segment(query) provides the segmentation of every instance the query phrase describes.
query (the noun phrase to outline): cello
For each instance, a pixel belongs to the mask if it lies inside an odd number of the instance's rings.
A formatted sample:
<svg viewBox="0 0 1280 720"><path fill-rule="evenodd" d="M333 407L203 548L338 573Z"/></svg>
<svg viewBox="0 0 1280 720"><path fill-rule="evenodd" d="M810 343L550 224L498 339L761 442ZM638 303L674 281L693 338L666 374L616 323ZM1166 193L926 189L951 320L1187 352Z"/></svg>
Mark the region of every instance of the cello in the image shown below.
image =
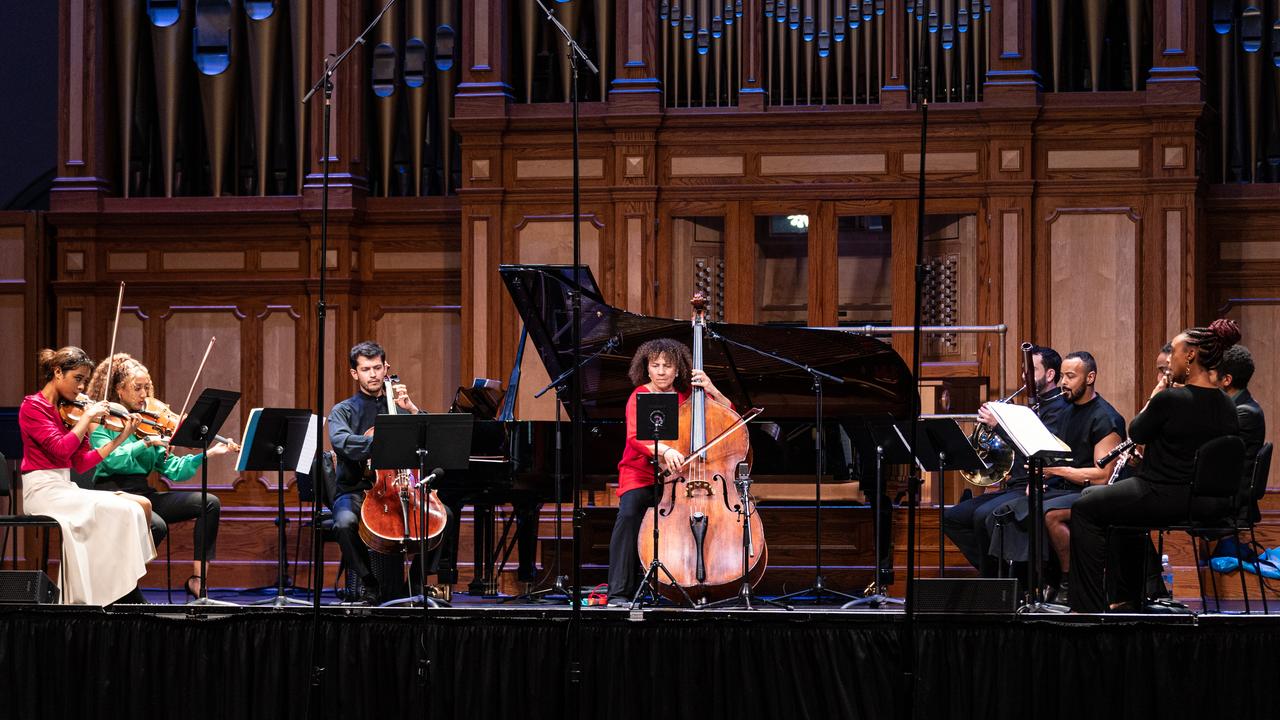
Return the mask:
<svg viewBox="0 0 1280 720"><path fill-rule="evenodd" d="M746 421L760 412L754 409L745 420L729 406L706 397L704 389L695 386L679 410L680 439L667 443L687 457L683 466L667 470L656 519L659 532L658 557L672 577L656 579L659 593L678 604L686 592L695 605L734 596L743 581L743 534L741 509L729 500L738 463L748 462L750 447ZM760 516L753 511L746 517L751 526L746 579L753 587L762 576L767 564L767 548ZM703 370L703 331L706 325L707 298L701 292L692 297L693 369ZM642 521L637 546L641 561L647 564L653 557L652 523L656 520L651 506Z"/></svg>
<svg viewBox="0 0 1280 720"><path fill-rule="evenodd" d="M447 511L434 488L425 500L418 484L418 473L411 469L384 469L374 471L373 485L365 494L361 508L360 537L371 550L385 554L405 553L411 555L417 553L423 536L419 509L425 501L427 519L426 536L428 549L434 549L441 542L448 519ZM384 394L387 414L398 414L393 399L392 384L398 382L398 377L391 375L384 379ZM372 437L375 430L372 426L364 434Z"/></svg>

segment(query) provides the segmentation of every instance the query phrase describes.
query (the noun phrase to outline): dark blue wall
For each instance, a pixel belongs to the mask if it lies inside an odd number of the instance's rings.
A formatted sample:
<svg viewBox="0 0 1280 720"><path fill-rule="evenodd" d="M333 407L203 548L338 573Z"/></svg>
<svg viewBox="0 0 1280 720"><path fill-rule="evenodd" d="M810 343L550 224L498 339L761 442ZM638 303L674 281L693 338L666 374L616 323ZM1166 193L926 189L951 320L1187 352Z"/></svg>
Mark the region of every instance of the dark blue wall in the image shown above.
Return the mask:
<svg viewBox="0 0 1280 720"><path fill-rule="evenodd" d="M0 209L4 208L31 183L53 169L56 163L58 42L57 21L59 3L54 0L3 0L0 4ZM39 201L43 206L47 199L42 196Z"/></svg>

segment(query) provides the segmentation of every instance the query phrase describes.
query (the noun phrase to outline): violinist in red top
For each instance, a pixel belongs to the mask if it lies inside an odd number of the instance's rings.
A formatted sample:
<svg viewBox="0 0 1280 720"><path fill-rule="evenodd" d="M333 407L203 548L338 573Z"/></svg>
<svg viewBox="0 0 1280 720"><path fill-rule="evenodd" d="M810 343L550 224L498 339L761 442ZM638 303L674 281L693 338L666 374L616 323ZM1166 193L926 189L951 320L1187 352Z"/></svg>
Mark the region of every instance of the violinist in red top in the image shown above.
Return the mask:
<svg viewBox="0 0 1280 720"><path fill-rule="evenodd" d="M608 585L609 605L614 606L628 606L638 588L642 568L637 550L637 536L644 517L652 502L652 493L645 490L653 485L652 444L636 437L635 411L637 394L649 392L677 392L682 403L688 398L694 386L702 388L709 398L728 405L730 403L701 370L694 370L691 353L687 346L675 340L661 338L644 342L636 351L629 370L629 379L637 386L628 400L625 413L627 428L626 444L619 465L619 509L610 540ZM679 450L659 441L658 452L662 469L675 468L684 464L686 458Z"/></svg>
<svg viewBox="0 0 1280 720"><path fill-rule="evenodd" d="M70 468L82 473L93 468L106 456L131 437L139 422L137 417L120 411L118 437L95 450L86 439L93 426L112 413L110 404L82 398L94 364L82 349L68 346L56 351L47 349L40 352L39 365L45 384L41 391L24 398L18 417L24 451L22 466L24 510L29 514L52 516L61 526L62 548L60 579L66 603L105 605L123 599L142 600L136 587L155 551L149 527L150 503L143 497L81 489L70 479ZM58 406L80 402L79 419L64 421Z"/></svg>

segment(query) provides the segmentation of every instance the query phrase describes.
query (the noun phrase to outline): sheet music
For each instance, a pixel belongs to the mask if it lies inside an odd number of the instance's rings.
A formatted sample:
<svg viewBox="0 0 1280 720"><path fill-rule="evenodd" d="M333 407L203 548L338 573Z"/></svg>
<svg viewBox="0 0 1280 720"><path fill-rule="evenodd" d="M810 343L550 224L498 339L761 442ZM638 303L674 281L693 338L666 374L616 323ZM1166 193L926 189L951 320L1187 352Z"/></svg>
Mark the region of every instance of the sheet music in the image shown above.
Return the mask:
<svg viewBox="0 0 1280 720"><path fill-rule="evenodd" d="M241 448L237 457L236 464L236 472L245 472L250 449L257 429L258 420L263 408L253 408L251 410L242 435L242 439L240 443Z"/></svg>
<svg viewBox="0 0 1280 720"><path fill-rule="evenodd" d="M1034 457L1043 453L1056 456L1071 453L1071 448L1048 429L1030 407L1008 403L990 403L986 405L996 417L999 424L1005 431L1008 436L1025 456Z"/></svg>
<svg viewBox="0 0 1280 720"><path fill-rule="evenodd" d="M294 469L296 473L302 473L307 474L312 472L316 451L316 435L318 416L312 413L308 420L307 430L297 463Z"/></svg>

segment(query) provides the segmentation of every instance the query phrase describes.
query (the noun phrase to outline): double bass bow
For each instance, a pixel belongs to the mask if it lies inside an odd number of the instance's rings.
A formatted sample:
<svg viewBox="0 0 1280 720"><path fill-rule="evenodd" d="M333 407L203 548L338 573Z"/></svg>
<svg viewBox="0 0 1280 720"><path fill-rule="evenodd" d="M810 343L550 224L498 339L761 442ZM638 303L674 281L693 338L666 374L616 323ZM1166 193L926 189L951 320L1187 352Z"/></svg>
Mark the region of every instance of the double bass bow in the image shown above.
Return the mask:
<svg viewBox="0 0 1280 720"><path fill-rule="evenodd" d="M687 458L682 466L669 469L665 482L669 487L655 517L651 507L642 521L637 547L642 563L653 558L652 523L657 521L660 538L657 555L676 585L658 577L658 592L674 602L680 602L684 591L697 605L735 595L743 581L743 512L729 500L738 463L749 462L750 447L746 421L760 412L754 409L745 419L729 406L706 397L704 389L694 386L688 399L679 408L680 439L668 443ZM757 513L745 513L745 521L751 523L746 580L754 586L763 575L768 559L763 526ZM693 370L703 370L703 331L706 325L707 299L700 292L693 297L692 348Z"/></svg>
<svg viewBox="0 0 1280 720"><path fill-rule="evenodd" d="M385 554L416 554L423 535L419 509L425 501L427 522L425 532L428 548L433 549L441 543L448 518L447 510L433 488L425 498L418 484L418 472L412 469L374 470L373 485L365 494L361 508L360 537L371 550ZM384 394L387 414L397 414L392 387L399 380L397 376L389 375L384 380ZM375 432L372 426L364 434L371 437Z"/></svg>

